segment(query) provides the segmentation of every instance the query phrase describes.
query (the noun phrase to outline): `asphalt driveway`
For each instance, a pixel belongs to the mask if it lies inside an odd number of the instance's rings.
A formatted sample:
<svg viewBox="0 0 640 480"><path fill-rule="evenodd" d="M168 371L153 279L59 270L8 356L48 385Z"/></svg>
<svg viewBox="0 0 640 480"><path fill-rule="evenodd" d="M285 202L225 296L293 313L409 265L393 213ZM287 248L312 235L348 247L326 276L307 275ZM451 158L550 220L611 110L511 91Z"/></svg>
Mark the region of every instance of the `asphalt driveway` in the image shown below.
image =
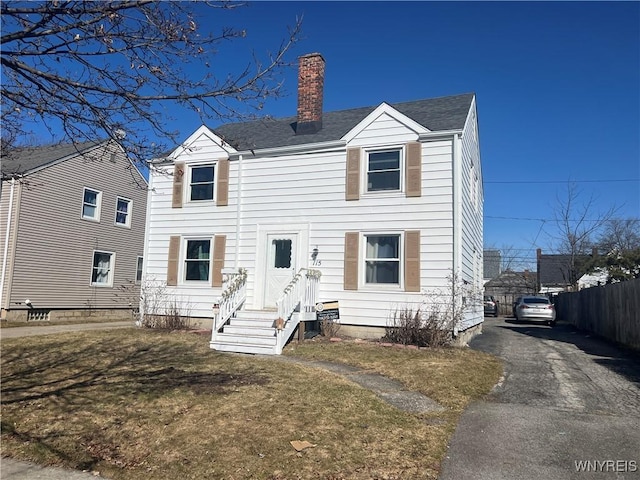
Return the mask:
<svg viewBox="0 0 640 480"><path fill-rule="evenodd" d="M562 323L553 328L544 325L517 323L513 318L485 319L483 334L471 341L471 347L497 355L505 360L505 376L486 400L472 404L463 415L450 444L440 480L449 480L620 479L640 479L640 355L605 342Z"/></svg>

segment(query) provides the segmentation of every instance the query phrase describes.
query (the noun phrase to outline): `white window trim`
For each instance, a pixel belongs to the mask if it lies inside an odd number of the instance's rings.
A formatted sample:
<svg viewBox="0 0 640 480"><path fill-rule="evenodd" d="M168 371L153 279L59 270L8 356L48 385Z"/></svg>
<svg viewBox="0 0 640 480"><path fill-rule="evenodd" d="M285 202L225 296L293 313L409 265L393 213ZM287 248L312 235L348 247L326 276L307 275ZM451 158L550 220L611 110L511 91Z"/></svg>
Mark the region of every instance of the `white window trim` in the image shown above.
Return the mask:
<svg viewBox="0 0 640 480"><path fill-rule="evenodd" d="M389 231L365 231L360 233L359 263L359 286L358 290L369 291L404 291L404 269L405 259L404 236L404 231L393 230ZM388 284L366 283L366 258L367 236L399 236L399 261L398 284Z"/></svg>
<svg viewBox="0 0 640 480"><path fill-rule="evenodd" d="M113 287L113 283L115 267L116 253L114 252L103 250L93 250L91 258L91 272L89 280L90 280L90 286L94 287L107 288ZM108 283L99 283L93 282L93 277L94 259L96 253L110 254L110 266L108 278Z"/></svg>
<svg viewBox="0 0 640 480"><path fill-rule="evenodd" d="M144 257L142 256L137 256L136 258L135 281L134 279L135 284L140 284L142 283L142 279L144 276ZM141 273L141 277L142 278L138 279L138 264L140 260L141 259L143 260L140 271Z"/></svg>
<svg viewBox="0 0 640 480"><path fill-rule="evenodd" d="M363 165L361 169L361 188L362 196L374 196L378 197L389 196L401 196L404 194L405 186L405 163L406 149L404 145L386 145L388 146L366 147L362 149L363 155ZM369 191L368 188L369 159L369 153L387 152L389 151L399 151L399 189L395 190L385 190Z"/></svg>
<svg viewBox="0 0 640 480"><path fill-rule="evenodd" d="M217 188L218 162L202 162L204 163L187 164L188 175L186 188L184 188L186 198L184 198L184 203L216 203ZM214 168L212 181L213 185L212 198L204 200L191 200L192 173L194 168L203 167L208 167L210 166Z"/></svg>
<svg viewBox="0 0 640 480"><path fill-rule="evenodd" d="M114 221L114 225L123 228L131 228L132 215L133 209L133 200L126 197L118 196L116 198L115 210ZM118 223L117 219L118 211L118 201L120 200L127 201L129 205L125 224Z"/></svg>
<svg viewBox="0 0 640 480"><path fill-rule="evenodd" d="M96 222L100 222L101 211L102 195L102 191L89 187L83 187L83 191L81 205L81 218L88 221ZM84 203L85 194L87 190L97 193L96 198L96 213L95 217L85 216L84 211L85 201Z"/></svg>
<svg viewBox="0 0 640 480"><path fill-rule="evenodd" d="M182 241L180 259L180 265L179 272L181 284L186 285L210 285L213 265L213 261L214 235L207 236L196 236L182 237ZM209 241L210 245L209 254L209 272L207 280L187 280L186 275L187 247L188 241Z"/></svg>

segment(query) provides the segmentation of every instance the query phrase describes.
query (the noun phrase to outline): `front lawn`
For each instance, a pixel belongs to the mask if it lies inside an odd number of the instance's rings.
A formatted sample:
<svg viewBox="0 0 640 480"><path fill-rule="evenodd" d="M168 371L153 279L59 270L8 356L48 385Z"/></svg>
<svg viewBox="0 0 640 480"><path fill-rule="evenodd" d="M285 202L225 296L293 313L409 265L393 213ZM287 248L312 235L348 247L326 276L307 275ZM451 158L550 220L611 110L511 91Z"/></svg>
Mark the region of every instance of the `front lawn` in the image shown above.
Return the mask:
<svg viewBox="0 0 640 480"><path fill-rule="evenodd" d="M352 364L396 378L410 388L426 394L448 408L443 413L418 415L401 412L360 387L335 374L323 370L262 357L218 353L209 349L207 337L191 334L173 334L134 329L99 331L2 340L2 454L39 463L100 472L105 477L116 479L183 479L412 478L435 478L458 417L468 402L487 393L498 380L503 367L496 358L466 349L416 350L388 348L364 344L312 342L286 347L285 354ZM303 439L316 446L297 452L288 442Z"/></svg>

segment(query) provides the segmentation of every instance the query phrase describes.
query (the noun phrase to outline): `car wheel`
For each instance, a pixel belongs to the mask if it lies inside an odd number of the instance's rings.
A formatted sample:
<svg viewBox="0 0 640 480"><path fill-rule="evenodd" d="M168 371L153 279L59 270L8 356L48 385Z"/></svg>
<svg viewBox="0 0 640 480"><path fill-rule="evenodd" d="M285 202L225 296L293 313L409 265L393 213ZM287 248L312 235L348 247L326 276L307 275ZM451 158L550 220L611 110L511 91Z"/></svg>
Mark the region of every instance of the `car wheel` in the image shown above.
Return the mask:
<svg viewBox="0 0 640 480"><path fill-rule="evenodd" d="M554 319L553 321L549 321L548 324L550 327L554 327L556 325L556 321Z"/></svg>
<svg viewBox="0 0 640 480"><path fill-rule="evenodd" d="M496 311L493 316L497 318L499 316L497 311Z"/></svg>

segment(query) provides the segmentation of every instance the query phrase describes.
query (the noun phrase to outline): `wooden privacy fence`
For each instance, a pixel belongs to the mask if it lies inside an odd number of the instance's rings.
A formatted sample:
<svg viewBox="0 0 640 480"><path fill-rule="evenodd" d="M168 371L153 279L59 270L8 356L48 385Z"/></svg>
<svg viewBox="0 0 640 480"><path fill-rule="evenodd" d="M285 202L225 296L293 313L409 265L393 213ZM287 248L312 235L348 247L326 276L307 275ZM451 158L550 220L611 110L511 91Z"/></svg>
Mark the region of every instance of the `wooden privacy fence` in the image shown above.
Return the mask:
<svg viewBox="0 0 640 480"><path fill-rule="evenodd" d="M585 289L578 292L562 293L558 295L555 302L558 319L567 321L582 330L586 330L611 340L640 350L640 278L619 283Z"/></svg>

